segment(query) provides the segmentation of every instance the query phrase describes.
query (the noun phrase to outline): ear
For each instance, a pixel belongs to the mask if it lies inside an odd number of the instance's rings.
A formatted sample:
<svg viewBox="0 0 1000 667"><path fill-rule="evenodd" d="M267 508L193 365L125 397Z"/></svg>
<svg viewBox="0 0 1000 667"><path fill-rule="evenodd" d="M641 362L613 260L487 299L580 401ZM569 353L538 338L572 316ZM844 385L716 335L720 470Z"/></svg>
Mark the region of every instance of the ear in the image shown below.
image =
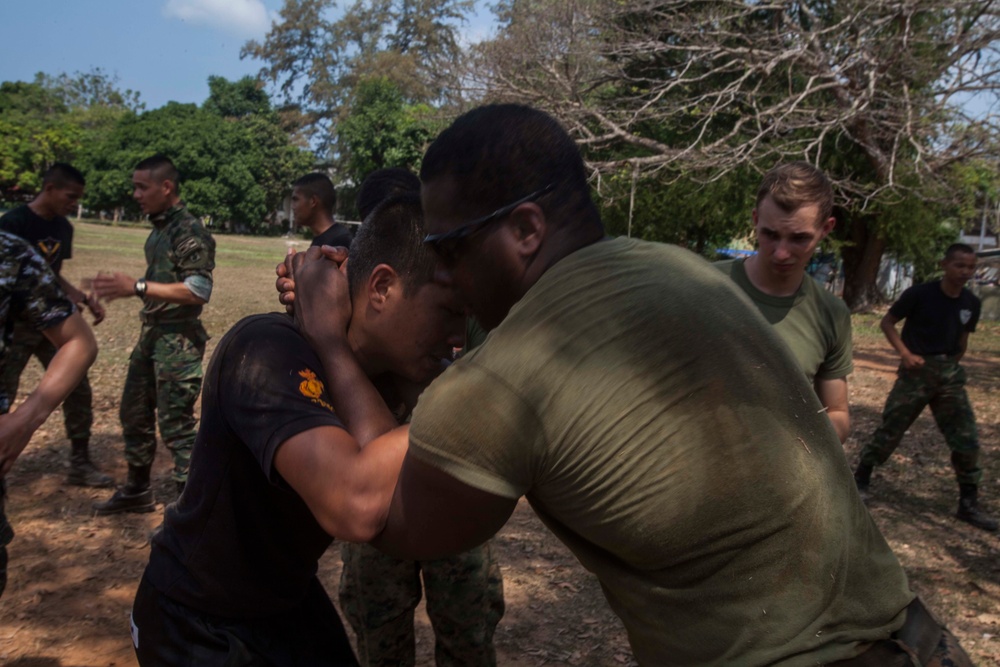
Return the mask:
<svg viewBox="0 0 1000 667"><path fill-rule="evenodd" d="M169 189L169 194L176 195L177 190L175 182L169 179L165 179L161 182L161 186L165 192Z"/></svg>
<svg viewBox="0 0 1000 667"><path fill-rule="evenodd" d="M513 233L518 254L522 256L532 256L536 254L547 234L548 224L544 211L536 204L530 202L521 205L511 213L509 227Z"/></svg>
<svg viewBox="0 0 1000 667"><path fill-rule="evenodd" d="M393 268L386 264L378 264L370 275L366 283L366 294L369 306L380 313L386 308L389 301L398 295L402 288L401 278Z"/></svg>
<svg viewBox="0 0 1000 667"><path fill-rule="evenodd" d="M820 242L835 228L836 222L836 217L831 216L821 225L820 230Z"/></svg>

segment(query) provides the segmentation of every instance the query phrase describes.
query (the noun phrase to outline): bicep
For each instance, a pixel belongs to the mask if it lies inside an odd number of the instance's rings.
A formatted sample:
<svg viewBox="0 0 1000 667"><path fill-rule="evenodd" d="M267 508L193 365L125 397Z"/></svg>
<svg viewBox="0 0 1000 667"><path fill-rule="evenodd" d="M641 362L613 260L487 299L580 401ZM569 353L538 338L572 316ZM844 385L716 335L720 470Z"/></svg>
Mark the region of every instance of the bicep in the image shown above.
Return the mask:
<svg viewBox="0 0 1000 667"><path fill-rule="evenodd" d="M297 433L278 445L273 462L274 467L284 480L304 501L317 521L329 535L352 541L363 542L371 540L381 529L384 524L407 443L407 428L396 429L374 440L362 448L345 429L334 426L321 426Z"/></svg>
<svg viewBox="0 0 1000 667"><path fill-rule="evenodd" d="M848 386L847 377L842 378L828 379L817 379L814 383L815 390L820 401L828 411L837 412L846 412L848 409Z"/></svg>
<svg viewBox="0 0 1000 667"><path fill-rule="evenodd" d="M465 551L488 540L506 523L517 504L517 499L496 495L465 484L447 473L411 455L406 454L392 503L386 528L374 544L390 554L413 559L432 559Z"/></svg>

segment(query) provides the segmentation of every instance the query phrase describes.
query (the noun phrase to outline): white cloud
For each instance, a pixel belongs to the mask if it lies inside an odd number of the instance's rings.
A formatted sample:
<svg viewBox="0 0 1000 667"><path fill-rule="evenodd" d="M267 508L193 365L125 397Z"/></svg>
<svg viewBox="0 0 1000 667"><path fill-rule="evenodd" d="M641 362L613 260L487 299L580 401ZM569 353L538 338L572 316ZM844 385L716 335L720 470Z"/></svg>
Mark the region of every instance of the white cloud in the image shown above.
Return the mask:
<svg viewBox="0 0 1000 667"><path fill-rule="evenodd" d="M272 18L269 14L262 0L167 0L162 12L166 17L227 30L238 35L248 37L261 36L269 29Z"/></svg>

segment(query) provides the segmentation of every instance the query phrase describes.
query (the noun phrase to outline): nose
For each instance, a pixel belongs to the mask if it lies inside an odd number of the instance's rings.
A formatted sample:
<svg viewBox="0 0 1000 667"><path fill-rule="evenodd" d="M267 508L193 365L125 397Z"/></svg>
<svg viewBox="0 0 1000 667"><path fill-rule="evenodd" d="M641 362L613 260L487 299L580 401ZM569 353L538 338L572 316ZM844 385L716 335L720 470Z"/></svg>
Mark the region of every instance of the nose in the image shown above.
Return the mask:
<svg viewBox="0 0 1000 667"><path fill-rule="evenodd" d="M791 255L788 246L783 242L777 242L773 255L776 260L782 261L788 259Z"/></svg>

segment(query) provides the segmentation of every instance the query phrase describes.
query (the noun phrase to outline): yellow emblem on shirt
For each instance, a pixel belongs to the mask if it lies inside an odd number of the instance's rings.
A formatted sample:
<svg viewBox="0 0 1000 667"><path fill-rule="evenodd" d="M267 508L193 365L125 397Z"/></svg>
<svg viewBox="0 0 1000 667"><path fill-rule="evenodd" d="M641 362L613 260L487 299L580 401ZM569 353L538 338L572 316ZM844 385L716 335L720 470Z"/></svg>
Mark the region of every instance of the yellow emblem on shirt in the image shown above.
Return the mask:
<svg viewBox="0 0 1000 667"><path fill-rule="evenodd" d="M299 371L299 375L304 379L299 385L299 390L301 394L313 402L333 411L333 407L327 401L322 398L325 388L323 383L311 369L306 369Z"/></svg>

